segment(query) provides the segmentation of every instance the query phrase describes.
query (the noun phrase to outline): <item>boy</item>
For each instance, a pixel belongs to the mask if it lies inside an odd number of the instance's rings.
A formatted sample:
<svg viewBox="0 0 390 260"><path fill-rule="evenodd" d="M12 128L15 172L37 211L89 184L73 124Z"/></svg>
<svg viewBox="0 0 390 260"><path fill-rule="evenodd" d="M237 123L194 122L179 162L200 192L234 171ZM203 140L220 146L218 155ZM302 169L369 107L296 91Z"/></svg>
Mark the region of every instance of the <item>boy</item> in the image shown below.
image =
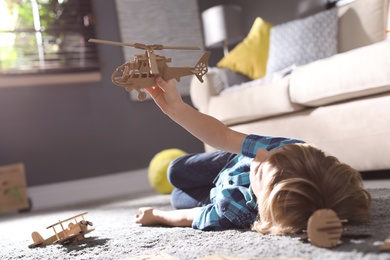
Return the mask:
<svg viewBox="0 0 390 260"><path fill-rule="evenodd" d="M199 112L183 102L172 80L166 82L157 76L156 81L157 85L147 90L161 110L173 120L202 141L224 152L207 153L195 155L188 155L178 159L171 164L169 171L169 179L176 188L172 194L172 204L178 210L166 211L150 208L140 208L135 217L135 222L144 225L191 226L197 229L208 230L251 227L261 233L283 234L300 232L305 229L308 219L316 209L329 208L335 211L342 220L357 221L368 219L371 200L369 193L363 187L360 174L349 166L338 161L335 157L325 155L321 150L296 139L243 134L232 130L216 119Z"/></svg>

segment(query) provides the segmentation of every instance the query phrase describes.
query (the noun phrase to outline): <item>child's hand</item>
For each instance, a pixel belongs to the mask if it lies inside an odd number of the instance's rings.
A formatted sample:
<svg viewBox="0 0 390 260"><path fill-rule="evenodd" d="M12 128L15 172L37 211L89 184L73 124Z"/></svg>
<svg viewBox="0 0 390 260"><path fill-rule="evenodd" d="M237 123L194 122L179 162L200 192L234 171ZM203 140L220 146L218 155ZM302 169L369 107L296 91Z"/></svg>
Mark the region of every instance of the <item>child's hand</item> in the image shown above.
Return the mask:
<svg viewBox="0 0 390 260"><path fill-rule="evenodd" d="M135 221L137 224L141 224L147 226L154 225L158 224L157 223L153 214L153 211L154 209L150 207L144 207L139 209L137 214L135 216Z"/></svg>
<svg viewBox="0 0 390 260"><path fill-rule="evenodd" d="M169 114L175 111L177 105L183 103L182 99L178 90L177 90L175 82L172 79L165 82L159 75L156 79L157 85L150 88L146 88L146 91L151 95L155 102L165 114Z"/></svg>

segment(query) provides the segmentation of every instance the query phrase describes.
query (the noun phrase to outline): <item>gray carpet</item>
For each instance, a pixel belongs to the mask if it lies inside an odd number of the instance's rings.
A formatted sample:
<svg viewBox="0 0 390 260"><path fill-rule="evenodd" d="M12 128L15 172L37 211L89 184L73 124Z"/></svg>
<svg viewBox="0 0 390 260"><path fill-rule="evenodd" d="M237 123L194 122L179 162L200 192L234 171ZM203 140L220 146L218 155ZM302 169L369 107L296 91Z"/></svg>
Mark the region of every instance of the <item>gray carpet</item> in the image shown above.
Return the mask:
<svg viewBox="0 0 390 260"><path fill-rule="evenodd" d="M133 221L133 216L138 208L142 206L153 206L170 209L168 195L147 194L138 198L126 198L63 209L30 213L0 215L0 259L130 259L138 256L162 254L182 259L194 259L216 254L253 259L281 259L292 258L315 259L390 259L390 252L379 252L379 246L390 233L390 189L374 189L370 191L373 197L373 219L367 223L355 226L347 226L346 234L354 235L343 238L342 243L333 249L324 249L318 248L303 240L298 236L280 236L264 235L248 230L233 230L214 232L204 232L186 228L148 227L137 226ZM32 243L31 233L36 230L45 238L52 234L46 227L61 219L65 219L88 210L86 219L94 223L95 231L87 234L85 240L81 241L76 245L53 245L42 248L29 249L28 245Z"/></svg>

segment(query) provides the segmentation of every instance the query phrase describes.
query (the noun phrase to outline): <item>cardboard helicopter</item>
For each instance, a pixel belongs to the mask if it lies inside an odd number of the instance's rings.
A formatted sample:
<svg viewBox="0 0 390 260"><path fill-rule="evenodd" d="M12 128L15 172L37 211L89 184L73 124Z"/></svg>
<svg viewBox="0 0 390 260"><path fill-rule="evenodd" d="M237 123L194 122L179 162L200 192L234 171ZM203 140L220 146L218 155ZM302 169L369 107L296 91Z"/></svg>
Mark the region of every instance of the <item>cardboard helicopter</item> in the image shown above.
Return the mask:
<svg viewBox="0 0 390 260"><path fill-rule="evenodd" d="M85 238L84 235L94 230L94 228L90 228L87 226L93 226L92 222L84 220L84 215L89 212L85 212L61 221L47 227L47 229L52 228L55 234L49 238L45 239L37 232L32 233L33 244L29 245L29 248L42 247L48 245L54 244L58 244L75 243ZM61 231L57 233L56 227L60 225ZM64 228L64 222L69 222L67 228ZM79 217L82 220L78 221Z"/></svg>
<svg viewBox="0 0 390 260"><path fill-rule="evenodd" d="M208 71L207 63L211 53L207 51L203 53L197 64L193 67L170 67L166 64L172 61L172 59L161 56L154 53L155 50L171 49L172 50L200 50L200 48L192 46L165 46L156 44L148 45L137 43L133 44L102 40L94 39L90 39L89 42L99 43L120 46L134 47L135 48L145 50L144 54L134 55L134 60L125 63L117 68L112 75L112 82L118 86L123 87L129 92L133 90L138 91L138 99L141 101L146 98L146 93L142 89L156 85L155 78L157 75L161 76L164 80L175 79L179 82L181 77L191 75L195 75L201 83L203 81L203 77Z"/></svg>

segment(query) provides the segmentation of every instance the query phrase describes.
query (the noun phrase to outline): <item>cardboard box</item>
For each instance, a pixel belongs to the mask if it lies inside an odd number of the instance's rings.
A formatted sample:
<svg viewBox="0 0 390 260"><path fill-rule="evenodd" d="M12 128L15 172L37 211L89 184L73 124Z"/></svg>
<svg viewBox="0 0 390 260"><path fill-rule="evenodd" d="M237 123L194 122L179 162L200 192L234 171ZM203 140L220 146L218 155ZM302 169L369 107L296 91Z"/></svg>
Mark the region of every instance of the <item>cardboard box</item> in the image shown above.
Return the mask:
<svg viewBox="0 0 390 260"><path fill-rule="evenodd" d="M23 163L11 164L13 165L0 166L0 213L3 212L17 210L25 210L30 208L30 203L27 194L27 188L25 174L25 168Z"/></svg>

